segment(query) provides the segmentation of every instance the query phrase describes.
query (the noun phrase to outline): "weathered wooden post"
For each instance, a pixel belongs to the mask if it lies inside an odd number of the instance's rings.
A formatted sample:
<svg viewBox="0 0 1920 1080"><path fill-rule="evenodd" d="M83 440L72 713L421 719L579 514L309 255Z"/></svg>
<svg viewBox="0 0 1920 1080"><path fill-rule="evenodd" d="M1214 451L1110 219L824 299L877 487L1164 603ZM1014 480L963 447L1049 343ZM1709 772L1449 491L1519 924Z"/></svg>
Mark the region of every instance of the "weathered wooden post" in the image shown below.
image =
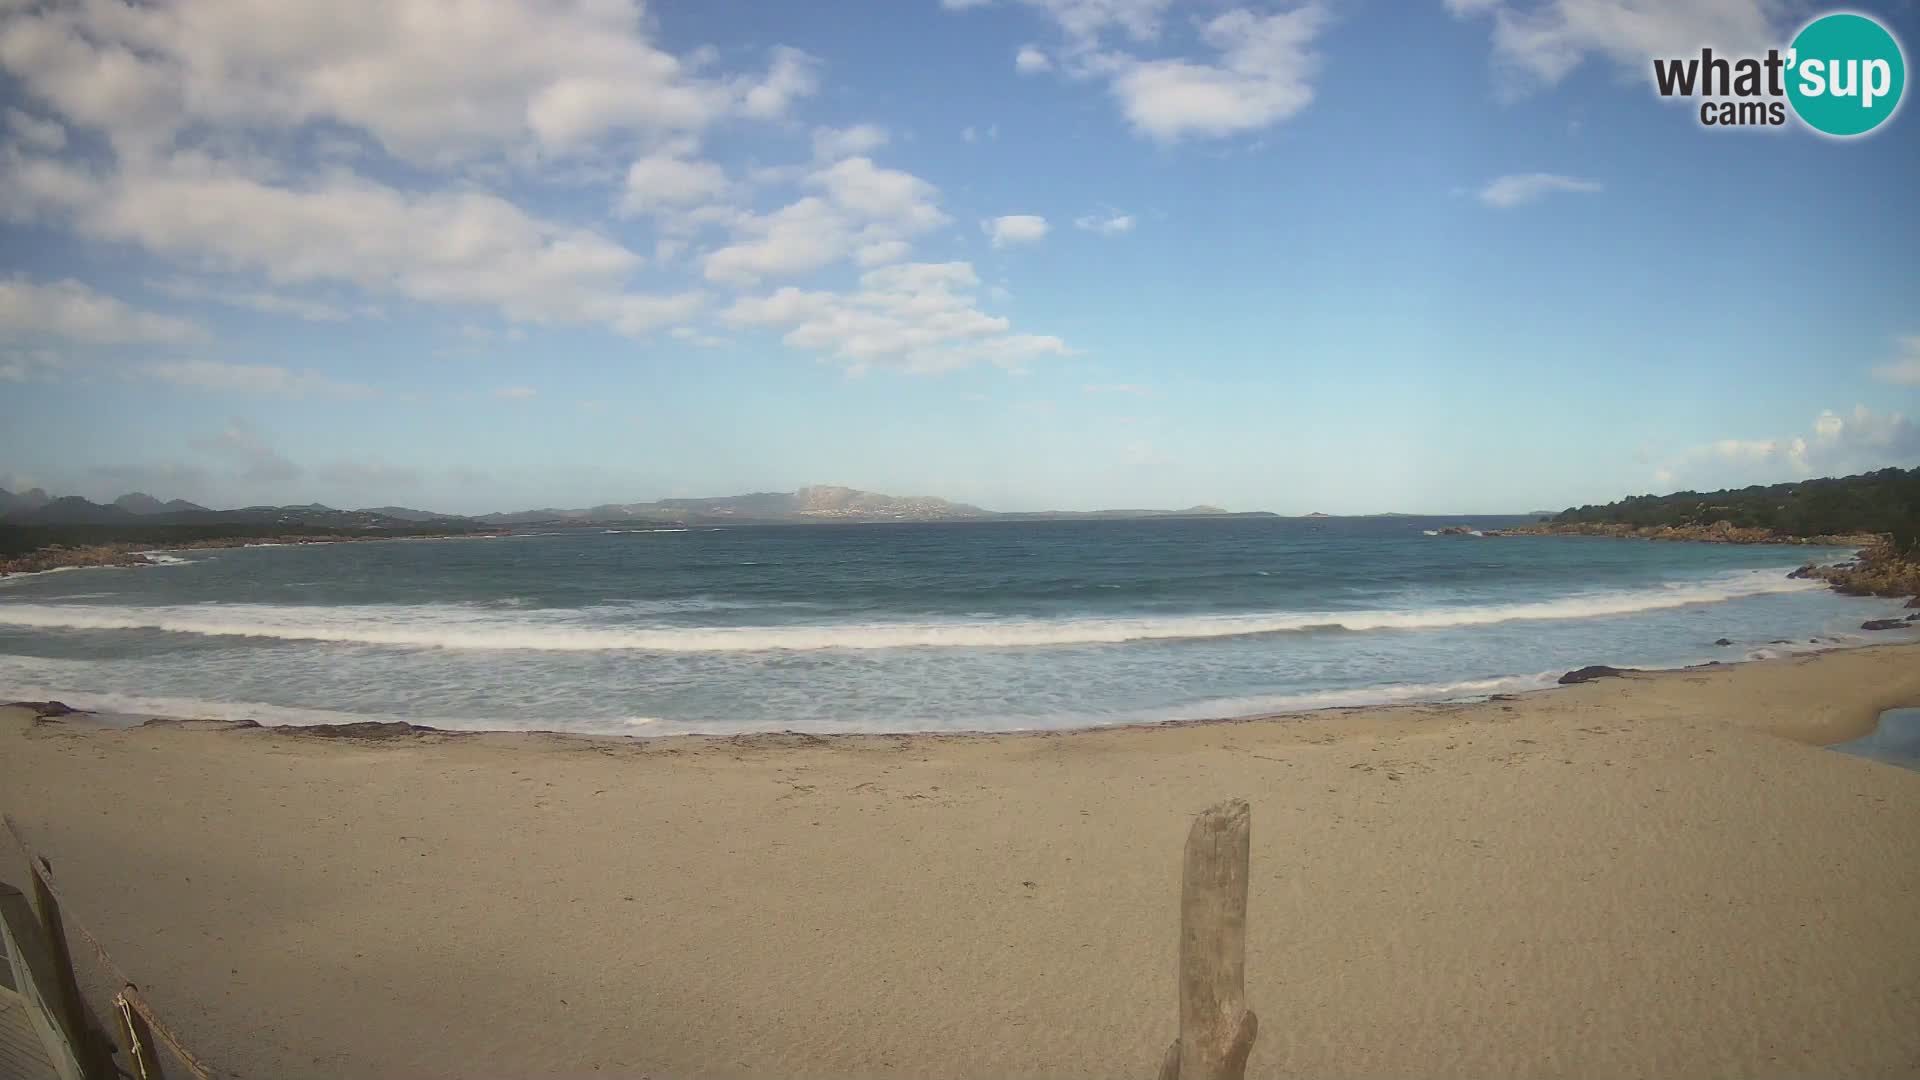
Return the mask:
<svg viewBox="0 0 1920 1080"><path fill-rule="evenodd" d="M1160 1080L1242 1080L1258 1027L1255 1015L1244 1007L1244 974L1250 851L1249 806L1244 800L1225 801L1202 812L1194 822L1186 842L1183 867L1179 969L1180 1016L1178 1037L1169 1048L1159 1071Z"/></svg>
<svg viewBox="0 0 1920 1080"><path fill-rule="evenodd" d="M131 997L138 989L130 986L115 995L114 1004L121 1020L120 1029L139 1080L165 1080L164 1070L160 1062L152 1033L143 1015L134 1008Z"/></svg>
<svg viewBox="0 0 1920 1080"><path fill-rule="evenodd" d="M90 1022L82 994L78 986L58 897L50 882L51 866L44 858L30 858L29 864L38 916L45 932L57 998L53 1004L57 1007L80 1062L89 1077L113 1078L116 1074L111 1058L111 1052Z"/></svg>

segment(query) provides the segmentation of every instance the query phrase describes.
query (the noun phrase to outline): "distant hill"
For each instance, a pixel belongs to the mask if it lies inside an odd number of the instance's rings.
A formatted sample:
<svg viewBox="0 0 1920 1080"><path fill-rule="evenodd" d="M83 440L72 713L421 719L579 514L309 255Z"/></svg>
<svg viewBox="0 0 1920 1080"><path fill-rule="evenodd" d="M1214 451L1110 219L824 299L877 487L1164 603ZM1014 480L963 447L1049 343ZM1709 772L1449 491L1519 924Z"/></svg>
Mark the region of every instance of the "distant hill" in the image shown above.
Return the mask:
<svg viewBox="0 0 1920 1080"><path fill-rule="evenodd" d="M382 506L352 511L356 513L376 515L397 520L419 522L454 519L460 516L432 512L397 506Z"/></svg>
<svg viewBox="0 0 1920 1080"><path fill-rule="evenodd" d="M50 502L51 498L44 489L36 487L17 494L0 488L0 517L15 512L35 510Z"/></svg>
<svg viewBox="0 0 1920 1080"><path fill-rule="evenodd" d="M1684 491L1663 495L1634 496L1604 505L1589 505L1566 510L1553 517L1556 524L1613 524L1640 527L1707 527L1724 520L1736 527L1769 529L1793 537L1875 533L1891 534L1897 551L1920 550L1920 469L1890 468L1858 475L1707 492Z"/></svg>
<svg viewBox="0 0 1920 1080"><path fill-rule="evenodd" d="M134 492L119 497L113 501L113 505L137 515L146 515L206 511L206 507L181 499L174 499L163 503L153 496L140 492Z"/></svg>
<svg viewBox="0 0 1920 1080"><path fill-rule="evenodd" d="M103 506L78 497L51 498L38 489L17 495L0 491L0 518L10 524L47 526L141 522L158 525L324 529L363 532L431 524L449 527L632 525L843 523L1253 517L1274 517L1268 513L1234 514L1214 506L1198 505L1176 510L1135 509L1001 513L932 496L894 496L840 486L819 485L788 492L760 492L730 496L670 499L579 508L546 508L463 517L392 505L344 511L321 504L252 506L218 511L179 499L164 502L144 492L129 493Z"/></svg>
<svg viewBox="0 0 1920 1080"><path fill-rule="evenodd" d="M100 505L76 496L55 498L36 508L12 511L5 516L10 523L25 524L120 524L136 520L138 515L116 505Z"/></svg>

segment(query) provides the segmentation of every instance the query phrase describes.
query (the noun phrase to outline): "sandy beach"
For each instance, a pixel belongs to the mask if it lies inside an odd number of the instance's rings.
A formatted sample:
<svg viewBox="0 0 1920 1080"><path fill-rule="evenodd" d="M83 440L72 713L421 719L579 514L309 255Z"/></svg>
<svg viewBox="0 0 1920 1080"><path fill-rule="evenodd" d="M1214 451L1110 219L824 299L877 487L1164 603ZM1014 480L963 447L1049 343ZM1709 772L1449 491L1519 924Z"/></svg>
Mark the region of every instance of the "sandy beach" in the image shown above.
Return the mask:
<svg viewBox="0 0 1920 1080"><path fill-rule="evenodd" d="M1920 774L1819 748L1867 732L1882 709L1920 703L1920 644L1619 678L1484 703L1355 710L1245 721L1035 735L602 739L533 734L419 735L365 742L192 722L112 731L0 709L0 804L51 859L70 908L205 1059L241 1076L1151 1076L1173 1032L1179 853L1192 814L1223 797L1247 798L1254 816L1247 997L1262 1021L1249 1076L1910 1076L1920 1071ZM24 885L24 867L9 849L3 879Z"/></svg>

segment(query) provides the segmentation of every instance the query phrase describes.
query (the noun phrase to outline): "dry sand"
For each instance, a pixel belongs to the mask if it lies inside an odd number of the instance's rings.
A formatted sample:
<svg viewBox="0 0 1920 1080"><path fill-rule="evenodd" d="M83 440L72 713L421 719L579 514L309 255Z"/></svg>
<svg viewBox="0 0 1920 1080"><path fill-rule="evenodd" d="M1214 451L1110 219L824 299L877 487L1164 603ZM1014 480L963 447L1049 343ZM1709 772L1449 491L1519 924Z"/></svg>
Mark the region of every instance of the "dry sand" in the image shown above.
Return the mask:
<svg viewBox="0 0 1920 1080"><path fill-rule="evenodd" d="M1920 703L1920 646L1903 645L1601 682L1483 704L1348 711L1297 718L1030 736L598 740L536 735L425 736L364 743L196 724L109 732L0 711L0 803L51 858L70 907L207 1059L245 1076L1151 1076L1173 1032L1179 851L1192 813L1229 795L1254 807L1247 995L1261 1020L1250 1076L1912 1076L1920 1073L1920 774L1814 747L1865 732L1881 708Z"/></svg>

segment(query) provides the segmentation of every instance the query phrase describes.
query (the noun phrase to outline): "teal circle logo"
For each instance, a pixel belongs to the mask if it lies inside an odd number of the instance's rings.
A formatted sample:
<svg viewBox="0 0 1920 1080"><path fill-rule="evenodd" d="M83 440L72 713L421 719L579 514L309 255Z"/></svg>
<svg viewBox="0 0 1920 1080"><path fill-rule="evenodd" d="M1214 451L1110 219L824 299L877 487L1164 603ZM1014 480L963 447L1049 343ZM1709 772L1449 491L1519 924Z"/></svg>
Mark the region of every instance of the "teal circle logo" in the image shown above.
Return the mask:
<svg viewBox="0 0 1920 1080"><path fill-rule="evenodd" d="M1897 109L1904 87L1904 57L1896 39L1874 19L1851 13L1834 13L1813 20L1795 36L1789 52L1787 95L1798 117L1816 130L1832 136L1847 137L1868 133L1889 118Z"/></svg>

